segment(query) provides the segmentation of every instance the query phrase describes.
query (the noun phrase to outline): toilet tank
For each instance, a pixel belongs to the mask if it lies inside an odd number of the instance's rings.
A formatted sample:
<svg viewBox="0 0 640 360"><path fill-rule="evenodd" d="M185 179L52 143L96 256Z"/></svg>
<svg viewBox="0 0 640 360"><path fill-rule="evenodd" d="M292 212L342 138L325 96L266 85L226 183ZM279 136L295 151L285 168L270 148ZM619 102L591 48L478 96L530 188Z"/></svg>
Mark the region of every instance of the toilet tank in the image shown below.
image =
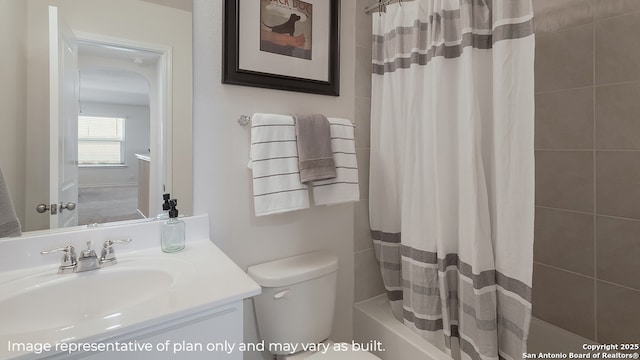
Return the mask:
<svg viewBox="0 0 640 360"><path fill-rule="evenodd" d="M291 353L282 349L278 349L268 344L299 343L316 343L327 339L331 331L335 304L338 261L336 256L326 251L318 251L282 259L249 267L247 273L259 284L263 287L262 294L253 298L260 337L266 342L265 346L272 354L283 355Z"/></svg>

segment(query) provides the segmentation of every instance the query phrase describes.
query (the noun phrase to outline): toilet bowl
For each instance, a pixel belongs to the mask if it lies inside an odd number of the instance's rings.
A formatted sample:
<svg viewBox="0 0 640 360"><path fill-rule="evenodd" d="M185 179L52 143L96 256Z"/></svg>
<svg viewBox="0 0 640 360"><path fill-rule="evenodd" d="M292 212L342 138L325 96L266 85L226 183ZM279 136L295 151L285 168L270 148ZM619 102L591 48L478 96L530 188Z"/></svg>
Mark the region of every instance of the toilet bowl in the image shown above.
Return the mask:
<svg viewBox="0 0 640 360"><path fill-rule="evenodd" d="M338 262L336 256L326 251L317 251L309 253L273 261L249 267L247 272L263 289L262 293L254 298L254 304L260 337L268 344L317 344L327 340L331 332L335 304ZM301 352L292 354L285 349L269 346L270 353L278 356L278 359L297 360L339 360L343 359L358 360L371 360L380 358L370 353L352 349L351 344L340 344L345 346L330 346L326 352Z"/></svg>

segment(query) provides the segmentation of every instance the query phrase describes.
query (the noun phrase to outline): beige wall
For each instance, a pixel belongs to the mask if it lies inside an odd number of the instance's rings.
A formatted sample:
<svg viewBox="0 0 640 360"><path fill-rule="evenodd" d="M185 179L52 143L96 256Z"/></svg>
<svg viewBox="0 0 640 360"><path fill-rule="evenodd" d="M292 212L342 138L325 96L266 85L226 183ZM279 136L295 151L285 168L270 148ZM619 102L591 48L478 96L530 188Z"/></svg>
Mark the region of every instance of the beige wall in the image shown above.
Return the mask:
<svg viewBox="0 0 640 360"><path fill-rule="evenodd" d="M8 0L0 0L0 48L3 49L2 64L0 68L0 78L4 85L0 87L0 167L3 173L17 214L23 226L25 222L25 209L24 205L26 168L25 159L26 101L26 3L22 1Z"/></svg>
<svg viewBox="0 0 640 360"><path fill-rule="evenodd" d="M72 30L76 32L96 34L139 42L171 46L173 51L173 99L172 106L173 127L167 130L173 145L172 180L172 195L180 199L182 209L187 215L192 207L192 149L191 145L192 127L191 117L192 69L191 13L140 1L122 0L103 1L99 0L29 0L27 9L29 30L28 35L28 70L27 89L29 102L27 106L27 188L26 203L30 205L39 203L48 198L48 179L49 147L48 132L41 130L48 128L48 122L44 123L48 117L48 5L58 6L61 15ZM48 219L34 212L27 211L27 227L31 230L46 228L48 224Z"/></svg>
<svg viewBox="0 0 640 360"><path fill-rule="evenodd" d="M261 217L254 217L252 198L251 174L247 167L250 139L250 128L237 125L238 115L259 112L273 113L320 112L328 115L354 119L355 24L355 1L341 1L340 68L340 97L335 97L221 84L222 30L223 23L222 1L196 0L194 4L194 119L194 213L209 213L211 220L211 237L240 267L245 268L251 265L318 249L329 250L339 257L337 308L332 339L349 341L352 337L353 268L353 204L325 207L316 207L291 213ZM245 311L245 341L258 341L252 304L248 302ZM244 359L266 359L261 354L247 353Z"/></svg>
<svg viewBox="0 0 640 360"><path fill-rule="evenodd" d="M536 46L536 224L534 255L533 310L535 316L590 339L603 343L633 342L640 338L640 267L638 263L640 254L640 102L640 2L619 0L534 0L537 29Z"/></svg>

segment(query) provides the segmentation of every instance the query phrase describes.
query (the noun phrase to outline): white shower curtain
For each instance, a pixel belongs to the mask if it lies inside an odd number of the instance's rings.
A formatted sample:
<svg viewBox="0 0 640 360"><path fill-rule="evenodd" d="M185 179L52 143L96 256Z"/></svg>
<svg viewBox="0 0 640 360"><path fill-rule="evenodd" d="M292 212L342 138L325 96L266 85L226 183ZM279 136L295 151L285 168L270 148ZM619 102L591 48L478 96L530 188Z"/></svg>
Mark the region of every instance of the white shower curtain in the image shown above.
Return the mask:
<svg viewBox="0 0 640 360"><path fill-rule="evenodd" d="M386 13L373 15L373 56L370 190L370 221L374 245L389 298L406 325L457 358L470 359L517 359L525 352L531 313L531 294L534 200L534 82L533 71L534 49L532 0L416 0L388 6Z"/></svg>

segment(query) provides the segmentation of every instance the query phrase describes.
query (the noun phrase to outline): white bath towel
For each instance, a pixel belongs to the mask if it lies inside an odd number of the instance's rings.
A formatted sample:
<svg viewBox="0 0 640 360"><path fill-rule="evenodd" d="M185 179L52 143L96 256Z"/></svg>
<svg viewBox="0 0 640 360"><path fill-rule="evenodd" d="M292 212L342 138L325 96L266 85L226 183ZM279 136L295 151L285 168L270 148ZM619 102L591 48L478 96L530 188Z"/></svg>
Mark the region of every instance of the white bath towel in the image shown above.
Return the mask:
<svg viewBox="0 0 640 360"><path fill-rule="evenodd" d="M337 173L337 177L333 179L312 182L312 187L314 202L315 205L331 205L349 202L355 202L359 201L359 188L357 162L356 158L354 133L355 127L349 120L338 118L328 118L330 125L332 151Z"/></svg>
<svg viewBox="0 0 640 360"><path fill-rule="evenodd" d="M298 162L294 121L292 116L256 113L252 116L250 157L249 166L252 170L253 176L253 194L255 215L260 216L280 213L302 209L309 207L309 200L308 187L300 182L300 174Z"/></svg>
<svg viewBox="0 0 640 360"><path fill-rule="evenodd" d="M21 225L15 213L9 193L1 169L0 171L0 237L13 237L21 235Z"/></svg>

